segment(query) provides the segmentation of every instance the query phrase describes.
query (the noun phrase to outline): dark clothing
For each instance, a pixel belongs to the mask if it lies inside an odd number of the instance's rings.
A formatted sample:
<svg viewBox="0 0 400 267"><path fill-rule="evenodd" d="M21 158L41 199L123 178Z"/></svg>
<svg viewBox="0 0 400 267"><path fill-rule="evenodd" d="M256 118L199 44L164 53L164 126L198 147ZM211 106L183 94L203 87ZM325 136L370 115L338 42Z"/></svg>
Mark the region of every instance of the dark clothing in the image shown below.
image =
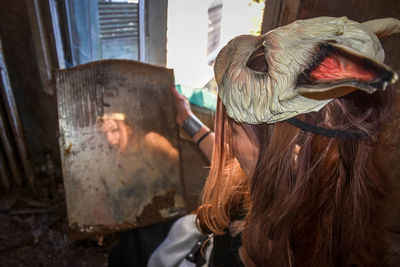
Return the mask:
<svg viewBox="0 0 400 267"><path fill-rule="evenodd" d="M143 267L147 266L149 258L156 248L163 242L175 220L171 220L165 222L136 229L123 232L119 242L112 249L109 256L109 267L117 267L134 266ZM244 266L239 257L238 249L241 245L241 235L239 234L233 238L228 231L225 235L213 237L213 246L208 266L213 267L242 267ZM203 258L201 248L205 249L204 247L196 245L194 242L191 252L194 257L190 260L187 256L186 259L198 266L202 266L207 260ZM205 242L207 238L202 237L200 242Z"/></svg>
<svg viewBox="0 0 400 267"><path fill-rule="evenodd" d="M166 237L171 227L175 220L169 220L161 223L126 231L121 233L121 237L118 243L110 251L108 262L110 267L123 267L127 266L143 267L147 266L148 259L153 252L162 242Z"/></svg>
<svg viewBox="0 0 400 267"><path fill-rule="evenodd" d="M210 256L209 265L211 267L244 267L244 266L239 257L238 251L241 245L241 234L239 234L233 238L228 232L221 236L214 236L213 241L213 247L212 252Z"/></svg>

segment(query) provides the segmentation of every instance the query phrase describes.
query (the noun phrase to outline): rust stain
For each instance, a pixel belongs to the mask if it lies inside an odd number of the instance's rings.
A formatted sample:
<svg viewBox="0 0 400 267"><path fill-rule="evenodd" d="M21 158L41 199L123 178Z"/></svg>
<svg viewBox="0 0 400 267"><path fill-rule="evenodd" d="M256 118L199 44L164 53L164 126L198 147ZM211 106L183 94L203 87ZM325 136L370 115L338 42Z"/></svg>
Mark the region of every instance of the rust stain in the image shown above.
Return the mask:
<svg viewBox="0 0 400 267"><path fill-rule="evenodd" d="M171 190L162 195L158 195L153 197L151 203L147 204L144 208L140 215L136 217L136 223L124 223L117 225L109 226L111 225L82 225L75 223L69 225L70 231L68 236L72 239L84 239L90 236L102 235L125 230L135 228L153 223L157 223L165 220L165 218L161 215L160 210L173 208L175 205L174 195L176 194L175 190ZM175 215L170 218L176 217Z"/></svg>
<svg viewBox="0 0 400 267"><path fill-rule="evenodd" d="M152 198L152 202L146 205L141 213L141 214L136 217L136 222L139 224L143 224L146 222L161 221L164 219L160 212L160 210L174 207L175 203L174 197L175 193L175 190L171 190L162 195L155 196Z"/></svg>
<svg viewBox="0 0 400 267"><path fill-rule="evenodd" d="M71 153L72 143L69 143L68 148L67 146L64 150L65 154L70 154Z"/></svg>

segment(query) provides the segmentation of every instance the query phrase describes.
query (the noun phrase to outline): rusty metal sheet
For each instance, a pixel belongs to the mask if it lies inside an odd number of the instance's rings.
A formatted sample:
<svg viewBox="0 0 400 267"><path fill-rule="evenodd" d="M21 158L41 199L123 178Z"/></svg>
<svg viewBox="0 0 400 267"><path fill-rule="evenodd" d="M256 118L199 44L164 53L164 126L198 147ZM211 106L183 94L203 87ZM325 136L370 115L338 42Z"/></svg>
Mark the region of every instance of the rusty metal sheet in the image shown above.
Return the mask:
<svg viewBox="0 0 400 267"><path fill-rule="evenodd" d="M174 82L172 70L127 60L106 60L91 63L55 73L55 77L59 116L61 154L69 223L72 229L76 232L91 234L115 231L156 223L186 213L184 203L179 156L178 129L175 120L176 112L170 89Z"/></svg>

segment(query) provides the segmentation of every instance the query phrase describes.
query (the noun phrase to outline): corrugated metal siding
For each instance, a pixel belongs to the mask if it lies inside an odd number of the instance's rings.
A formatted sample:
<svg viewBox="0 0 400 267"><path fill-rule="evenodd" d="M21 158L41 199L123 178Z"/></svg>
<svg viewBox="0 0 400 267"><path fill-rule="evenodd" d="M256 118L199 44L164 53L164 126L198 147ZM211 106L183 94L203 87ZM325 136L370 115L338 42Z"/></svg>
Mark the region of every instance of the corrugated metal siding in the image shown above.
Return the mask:
<svg viewBox="0 0 400 267"><path fill-rule="evenodd" d="M98 12L99 20L100 38L103 39L117 38L134 37L138 37L139 33L139 23L138 4L134 3L127 3L105 2L98 2Z"/></svg>

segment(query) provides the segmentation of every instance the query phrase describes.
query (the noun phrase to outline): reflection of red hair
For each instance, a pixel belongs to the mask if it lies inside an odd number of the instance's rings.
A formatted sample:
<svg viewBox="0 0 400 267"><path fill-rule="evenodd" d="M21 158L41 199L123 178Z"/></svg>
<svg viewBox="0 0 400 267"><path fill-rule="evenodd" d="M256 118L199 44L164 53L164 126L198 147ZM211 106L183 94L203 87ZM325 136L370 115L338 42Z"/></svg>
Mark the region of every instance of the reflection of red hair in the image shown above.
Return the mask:
<svg viewBox="0 0 400 267"><path fill-rule="evenodd" d="M382 214L382 204L385 194L385 182L376 165L374 153L379 127L393 108L394 91L388 90L369 95L358 91L339 99L334 100L318 112L301 115L301 119L321 127L344 130L361 131L366 135L352 139L339 139L329 138L302 131L284 122L254 125L242 124L249 136L257 144L260 154L253 175L247 179L242 176L233 175L235 162L229 149L230 132L229 125L233 122L227 116L220 100L218 104L215 129L216 136L211 169L202 197L202 204L197 211L200 228L204 231L212 231L218 234L225 232L231 221L244 218L245 222L242 232L242 245L240 253L243 262L249 266L348 266L354 264L361 266L381 266L387 248L384 239L384 228ZM297 146L301 146L298 155L293 156Z"/></svg>
<svg viewBox="0 0 400 267"><path fill-rule="evenodd" d="M129 126L122 120L112 119L108 119L108 118L103 121L102 126L102 131L107 135L107 139L109 139L109 135L111 135L115 133L113 132L118 132L118 138L117 142L118 150L122 152L126 150L129 140L131 136L131 132L132 132ZM113 128L116 127L115 129Z"/></svg>
<svg viewBox="0 0 400 267"><path fill-rule="evenodd" d="M127 147L131 133L131 129L129 127L124 121L118 120L117 122L119 130L120 130L121 137L120 142L120 149L121 151L125 151Z"/></svg>

